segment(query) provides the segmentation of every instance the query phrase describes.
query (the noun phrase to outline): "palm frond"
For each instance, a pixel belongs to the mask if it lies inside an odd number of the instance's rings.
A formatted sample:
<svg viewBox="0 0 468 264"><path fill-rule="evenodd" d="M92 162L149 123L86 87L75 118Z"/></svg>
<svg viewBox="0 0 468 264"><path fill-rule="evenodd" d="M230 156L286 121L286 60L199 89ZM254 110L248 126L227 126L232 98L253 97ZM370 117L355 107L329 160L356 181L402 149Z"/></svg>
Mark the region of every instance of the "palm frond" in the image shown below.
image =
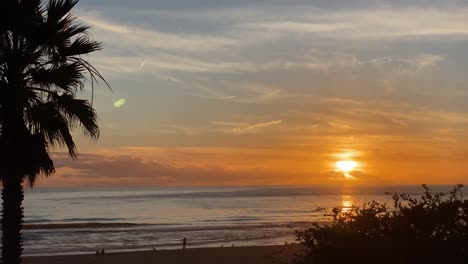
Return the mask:
<svg viewBox="0 0 468 264"><path fill-rule="evenodd" d="M89 26L81 24L71 12L79 0L0 0L0 10L3 11L0 17L0 139L5 132L10 135L18 132L7 128L5 120L10 119L12 112L20 111L15 119L25 127L27 131L18 142L26 142L23 150L26 156L22 157L27 161L24 170L24 177L32 185L39 174L48 175L54 172L53 163L48 154L49 146L66 146L72 159L77 157L77 150L70 131L76 128L82 129L84 134L95 140L99 138L99 131L96 112L93 108L94 92L94 84L102 81L110 90L110 86L101 74L84 56L102 49L101 43L90 39L88 34ZM83 90L86 78L91 79L91 101L78 99L77 94ZM0 180L8 176L0 175Z"/></svg>
<svg viewBox="0 0 468 264"><path fill-rule="evenodd" d="M50 0L47 9L47 21L50 23L56 23L63 19L71 10L78 2L78 0Z"/></svg>
<svg viewBox="0 0 468 264"><path fill-rule="evenodd" d="M27 1L20 1L19 4L20 6L27 18L36 18L43 15L44 9L41 0L29 0Z"/></svg>
<svg viewBox="0 0 468 264"><path fill-rule="evenodd" d="M77 158L77 150L69 129L69 124L66 118L57 109L55 104L51 102L40 104L30 108L27 114L27 118L30 125L31 133L36 134L36 133L43 134L48 143L52 146L67 146L69 154L72 158Z"/></svg>
<svg viewBox="0 0 468 264"><path fill-rule="evenodd" d="M53 86L63 89L66 92L74 93L78 90L82 90L83 86L82 80L84 77L82 73L85 69L83 66L76 62L72 62L70 63L62 64L58 66L47 68L32 69L31 72L32 81L42 87L47 87L49 88Z"/></svg>
<svg viewBox="0 0 468 264"><path fill-rule="evenodd" d="M100 42L92 41L89 40L89 37L85 36L78 36L72 43L72 44L67 47L62 48L60 49L60 53L62 57L67 57L80 55L92 53L92 52L100 50L102 46Z"/></svg>
<svg viewBox="0 0 468 264"><path fill-rule="evenodd" d="M38 175L43 175L47 177L55 172L54 164L49 155L47 143L43 135L39 133L32 135L28 135L20 142L13 142L4 135L0 133L0 162L2 166L0 166L0 181L6 177L11 176L11 174L20 173L25 176L32 187ZM22 166L9 167L8 164L21 164L25 166Z"/></svg>
<svg viewBox="0 0 468 264"><path fill-rule="evenodd" d="M76 21L76 17L72 16L68 16L70 17L67 17L68 23L68 27L64 28L63 28L62 32L66 34L66 35L69 39L81 34L86 35L88 30L91 27L83 25L82 24L74 23Z"/></svg>
<svg viewBox="0 0 468 264"><path fill-rule="evenodd" d="M48 148L47 143L43 134L37 133L38 134L31 135L29 144L30 148L28 157L30 166L28 166L29 170L25 173L27 177L28 183L32 188L34 184L38 175L44 175L47 177L55 172L55 168L53 162L48 153Z"/></svg>
<svg viewBox="0 0 468 264"><path fill-rule="evenodd" d="M101 80L105 83L108 88L108 89L112 91L111 87L102 75L92 64L85 60L79 57L72 57L70 59L79 63L84 67L89 74L90 75L91 83L91 95L92 93L91 102L91 106L93 105L94 99L94 82L99 83L99 80Z"/></svg>
<svg viewBox="0 0 468 264"><path fill-rule="evenodd" d="M107 87L108 89L112 91L112 89L109 84L105 79L103 76L92 64L85 60L79 57L71 57L70 60L78 62L81 66L85 68L85 69L91 76L91 80L94 80L97 84L99 81L99 80L103 81Z"/></svg>
<svg viewBox="0 0 468 264"><path fill-rule="evenodd" d="M21 11L20 15L18 18L23 22L22 26L29 26L33 23L40 22L44 21L43 20L44 9L42 5L41 0L30 0L26 1L19 1L19 8ZM21 28L26 31L30 29L27 28Z"/></svg>
<svg viewBox="0 0 468 264"><path fill-rule="evenodd" d="M0 2L0 10L2 10L2 14L0 17L0 32L5 32L15 27L17 20L17 16L20 12L20 10L19 1L15 0L3 0L1 1Z"/></svg>
<svg viewBox="0 0 468 264"><path fill-rule="evenodd" d="M97 120L97 116L96 112L87 100L77 99L71 94L67 93L59 96L51 94L51 100L56 106L59 110L67 119L71 128L75 128L77 126L82 126L84 134L90 137L94 140L97 140L99 137L99 129Z"/></svg>

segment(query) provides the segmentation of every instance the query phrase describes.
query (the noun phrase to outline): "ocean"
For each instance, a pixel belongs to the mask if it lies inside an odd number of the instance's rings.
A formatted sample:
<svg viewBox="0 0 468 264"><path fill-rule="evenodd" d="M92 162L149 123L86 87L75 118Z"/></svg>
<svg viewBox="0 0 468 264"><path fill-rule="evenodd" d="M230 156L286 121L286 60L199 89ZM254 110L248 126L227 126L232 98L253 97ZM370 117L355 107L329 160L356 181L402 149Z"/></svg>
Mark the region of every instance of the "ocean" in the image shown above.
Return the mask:
<svg viewBox="0 0 468 264"><path fill-rule="evenodd" d="M207 247L261 245L274 245L295 242L294 230L301 230L315 222L327 222L329 217L323 216L335 207L341 207L343 211L354 205L360 206L367 201L375 200L392 204L391 199L385 192L404 192L412 194L421 194L422 188L418 186L363 188L349 186L340 188L322 187L223 187L116 189L26 189L24 206L25 210L24 255L47 255L93 253L98 249L109 251L121 251L181 248L183 237L187 238L187 247ZM451 188L447 186L435 186L435 190L447 191Z"/></svg>

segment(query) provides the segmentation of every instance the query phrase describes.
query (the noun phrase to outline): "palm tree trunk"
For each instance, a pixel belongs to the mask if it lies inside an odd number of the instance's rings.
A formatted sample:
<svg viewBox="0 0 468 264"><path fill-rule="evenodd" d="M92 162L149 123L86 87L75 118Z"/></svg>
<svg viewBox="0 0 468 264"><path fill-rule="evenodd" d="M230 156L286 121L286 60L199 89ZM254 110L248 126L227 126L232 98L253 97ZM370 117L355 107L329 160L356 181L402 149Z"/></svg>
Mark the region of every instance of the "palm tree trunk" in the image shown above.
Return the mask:
<svg viewBox="0 0 468 264"><path fill-rule="evenodd" d="M23 209L22 204L24 197L22 182L23 182L22 177L10 177L3 181L3 187L1 195L3 202L3 207L1 223L2 235L2 264L21 264L22 244L22 235L21 231L23 220Z"/></svg>

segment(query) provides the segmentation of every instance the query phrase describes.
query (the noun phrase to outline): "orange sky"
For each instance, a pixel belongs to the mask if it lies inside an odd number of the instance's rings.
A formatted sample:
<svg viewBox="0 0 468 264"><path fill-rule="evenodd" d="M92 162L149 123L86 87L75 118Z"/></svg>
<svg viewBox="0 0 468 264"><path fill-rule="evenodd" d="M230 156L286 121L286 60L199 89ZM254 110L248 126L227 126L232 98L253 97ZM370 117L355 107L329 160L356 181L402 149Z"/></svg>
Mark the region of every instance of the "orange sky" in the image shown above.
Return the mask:
<svg viewBox="0 0 468 264"><path fill-rule="evenodd" d="M147 147L127 147L107 149L94 149L93 153L82 153L78 161L72 161L67 158L65 153L56 153L54 157L56 164L59 168L56 174L39 182L40 187L64 187L73 186L114 187L183 186L260 185L399 185L426 183L431 184L452 184L465 182L465 159L454 156L455 151L439 151L451 147L438 142L410 144L406 143L399 147L396 143L391 147L388 142L377 139L372 140L368 138L361 143L357 138L344 140L353 143L354 148L341 148L333 146L333 142L324 145L311 143L296 149L280 147L263 148L207 147L179 147L169 148ZM338 169L335 162L351 160L358 164L350 174L353 177L345 177L344 173Z"/></svg>
<svg viewBox="0 0 468 264"><path fill-rule="evenodd" d="M325 185L348 184L371 185L408 184L444 184L467 183L468 145L468 51L468 7L456 1L409 3L398 1L348 1L337 6L335 1L268 1L246 0L228 4L223 1L204 1L195 6L187 1L152 1L138 4L123 0L110 5L105 1L81 1L76 11L81 20L93 28L93 37L104 42L104 50L90 58L112 86L113 93L104 88L96 90L94 103L100 117L101 137L97 143L89 142L75 132L81 156L77 161L68 160L62 149L55 149L56 174L37 183L40 187L88 186L101 187L219 185ZM347 180L334 164L341 160L355 160L358 165ZM89 91L82 96L90 99Z"/></svg>

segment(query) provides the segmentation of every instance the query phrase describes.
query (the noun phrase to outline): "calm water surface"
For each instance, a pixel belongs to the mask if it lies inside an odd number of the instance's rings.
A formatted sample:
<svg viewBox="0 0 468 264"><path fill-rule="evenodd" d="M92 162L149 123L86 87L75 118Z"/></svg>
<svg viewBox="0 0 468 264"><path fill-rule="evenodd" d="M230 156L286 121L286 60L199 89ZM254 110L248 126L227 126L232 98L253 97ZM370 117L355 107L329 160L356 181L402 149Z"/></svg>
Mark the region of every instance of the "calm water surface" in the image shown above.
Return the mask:
<svg viewBox="0 0 468 264"><path fill-rule="evenodd" d="M415 186L402 187L358 188L290 187L194 188L109 189L41 189L27 190L25 200L25 219L24 246L26 255L49 254L92 253L98 248L104 248L108 251L135 250L147 250L153 247L161 249L179 248L183 237L187 238L189 247L213 247L237 245L263 245L282 244L294 241L294 229L301 229L315 222L327 221L324 212L316 208L330 210L335 207L341 207L345 210L354 204L361 205L366 201L375 200L392 203L386 193L395 191L413 193L420 193L422 188ZM446 190L449 188L440 186L436 189Z"/></svg>

